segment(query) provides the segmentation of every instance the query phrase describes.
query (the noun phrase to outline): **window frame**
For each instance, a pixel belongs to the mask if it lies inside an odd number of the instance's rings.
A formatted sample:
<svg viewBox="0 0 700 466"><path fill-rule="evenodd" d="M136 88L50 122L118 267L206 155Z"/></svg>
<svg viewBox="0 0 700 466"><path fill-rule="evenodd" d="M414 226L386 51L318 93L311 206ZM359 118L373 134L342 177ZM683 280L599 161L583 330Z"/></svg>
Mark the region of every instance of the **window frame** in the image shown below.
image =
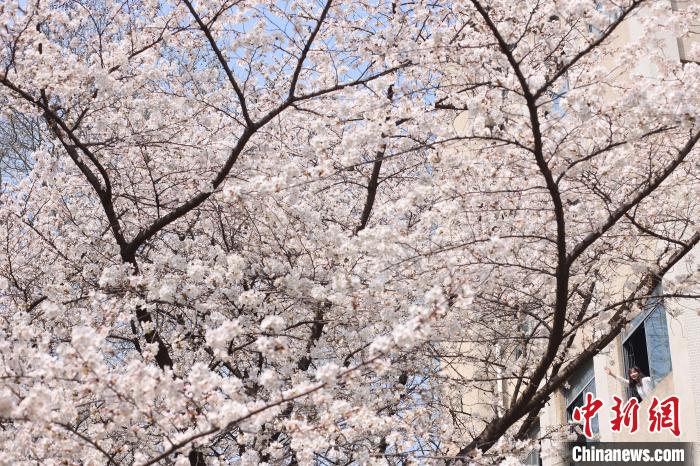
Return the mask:
<svg viewBox="0 0 700 466"><path fill-rule="evenodd" d="M568 423L572 422L570 409L579 397L584 396L584 403L585 401L585 393L592 393L595 398L597 395L597 387L595 377L595 369L592 359L589 364L589 365L573 374L568 380L569 382L579 376L581 376L581 382L580 387L574 391L564 390L564 400L567 424ZM594 419L593 423L594 434L600 434L600 425L597 415ZM587 438L587 442L591 442L595 440Z"/></svg>
<svg viewBox="0 0 700 466"><path fill-rule="evenodd" d="M654 312L660 310L663 314L665 324L667 325L667 315L662 296L662 284L658 284L652 291L651 295L647 300L641 312L634 317L623 330L620 335L621 341L620 348L625 375L630 368L628 355L625 345L642 326L644 326L645 338L645 342L647 353L647 364L650 373L645 375L652 378L653 386L667 377L673 371L673 367L670 349L670 337L668 333L668 329L666 326L666 339L668 343L669 365L669 370L659 377L654 377L651 364L651 355L649 351L649 343L645 324ZM636 392L630 387L626 387L626 393L628 398L637 397Z"/></svg>

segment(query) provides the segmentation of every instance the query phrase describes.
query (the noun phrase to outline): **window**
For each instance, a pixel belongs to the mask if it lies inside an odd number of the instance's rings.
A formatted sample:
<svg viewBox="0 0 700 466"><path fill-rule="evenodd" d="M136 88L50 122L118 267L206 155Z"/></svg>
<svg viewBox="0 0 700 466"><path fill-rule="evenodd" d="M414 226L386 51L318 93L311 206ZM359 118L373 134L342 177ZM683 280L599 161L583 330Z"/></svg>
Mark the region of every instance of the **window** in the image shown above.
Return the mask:
<svg viewBox="0 0 700 466"><path fill-rule="evenodd" d="M515 347L513 353L514 357L516 360L523 356L528 343L535 337L537 337L541 332L542 323L535 318L533 315L522 315L518 328L517 338L515 341ZM531 310L536 312L536 308Z"/></svg>
<svg viewBox="0 0 700 466"><path fill-rule="evenodd" d="M584 405L586 394L591 393L595 398L596 392L595 379L594 375L593 362L589 360L589 363L574 374L568 381L568 387L564 391L566 406L567 422L574 424L572 417L573 412L576 407L580 407ZM597 415L591 421L591 429L594 434L599 433L599 421Z"/></svg>
<svg viewBox="0 0 700 466"><path fill-rule="evenodd" d="M533 449L529 454L524 460L522 464L529 466L542 466L542 461L539 449ZM528 438L537 440L540 436L540 421L538 418L537 420L530 429L527 434ZM541 447L541 442L538 442Z"/></svg>
<svg viewBox="0 0 700 466"><path fill-rule="evenodd" d="M605 29L606 29L612 24L616 22L621 16L623 12L623 8L613 4L605 6L602 2L596 2L595 8L597 12L601 12L605 17L607 21ZM588 24L588 31L598 37L602 35L604 31L595 26L591 24Z"/></svg>
<svg viewBox="0 0 700 466"><path fill-rule="evenodd" d="M566 112L562 104L562 100L566 95L569 91L569 81L568 76L564 76L561 86L558 92L552 92L552 111L553 115L559 118L563 117L566 113Z"/></svg>
<svg viewBox="0 0 700 466"><path fill-rule="evenodd" d="M628 327L623 333L623 347L625 367L625 374L631 367L638 366L644 374L650 376L655 385L672 370L666 314L662 299L658 297L661 293L661 287L657 286L654 290L651 297L640 314L631 321ZM628 388L628 397L637 395Z"/></svg>
<svg viewBox="0 0 700 466"><path fill-rule="evenodd" d="M514 356L516 360L523 356L524 352L524 348L528 339L529 339L532 333L532 322L531 317L526 316L519 325L518 328L520 332L519 335L520 340L516 344L514 352Z"/></svg>

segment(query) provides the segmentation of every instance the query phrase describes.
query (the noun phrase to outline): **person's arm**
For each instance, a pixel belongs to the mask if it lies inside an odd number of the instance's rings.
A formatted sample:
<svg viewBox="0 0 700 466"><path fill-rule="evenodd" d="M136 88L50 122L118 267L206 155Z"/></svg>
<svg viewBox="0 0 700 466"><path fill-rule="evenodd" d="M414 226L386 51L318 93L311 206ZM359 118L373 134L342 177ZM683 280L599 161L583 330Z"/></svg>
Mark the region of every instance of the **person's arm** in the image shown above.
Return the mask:
<svg viewBox="0 0 700 466"><path fill-rule="evenodd" d="M606 367L605 370L607 374L611 376L616 380L621 383L625 385L629 385L629 381L626 379L613 373L611 369L608 367Z"/></svg>
<svg viewBox="0 0 700 466"><path fill-rule="evenodd" d="M644 389L644 390L648 395L652 391L655 385L654 380L650 377L644 377L642 380L642 385Z"/></svg>

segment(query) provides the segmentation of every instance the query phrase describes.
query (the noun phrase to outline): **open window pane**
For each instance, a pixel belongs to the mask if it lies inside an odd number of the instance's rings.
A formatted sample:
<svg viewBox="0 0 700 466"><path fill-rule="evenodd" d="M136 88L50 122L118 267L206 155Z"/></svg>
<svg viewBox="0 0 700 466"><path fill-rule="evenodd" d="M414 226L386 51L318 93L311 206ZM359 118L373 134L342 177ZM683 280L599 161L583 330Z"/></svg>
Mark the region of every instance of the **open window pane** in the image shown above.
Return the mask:
<svg viewBox="0 0 700 466"><path fill-rule="evenodd" d="M643 307L642 311L633 318L622 332L623 337L623 341L628 339L642 324L646 318L653 310L662 305L662 300L658 297L661 293L661 285L657 285L652 292L651 296Z"/></svg>
<svg viewBox="0 0 700 466"><path fill-rule="evenodd" d="M623 347L625 367L625 377L631 367L638 366L645 376L650 376L654 385L672 370L666 315L662 300L659 296L662 289L657 285L641 313L632 320L623 334ZM629 397L638 397L638 393L629 387L627 393Z"/></svg>
<svg viewBox="0 0 700 466"><path fill-rule="evenodd" d="M660 305L645 318L644 326L646 335L646 342L649 359L649 374L655 383L660 380L672 370L667 323L664 307Z"/></svg>

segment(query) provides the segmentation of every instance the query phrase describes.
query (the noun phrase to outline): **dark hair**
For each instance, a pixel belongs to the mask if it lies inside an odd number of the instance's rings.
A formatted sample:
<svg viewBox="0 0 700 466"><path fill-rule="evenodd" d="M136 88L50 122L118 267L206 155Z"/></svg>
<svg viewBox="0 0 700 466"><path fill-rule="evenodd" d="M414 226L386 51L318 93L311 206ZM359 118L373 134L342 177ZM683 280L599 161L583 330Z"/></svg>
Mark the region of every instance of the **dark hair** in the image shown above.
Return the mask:
<svg viewBox="0 0 700 466"><path fill-rule="evenodd" d="M629 383L631 388L635 388L638 383L645 377L645 375L639 367L640 366L633 366L628 369L628 375ZM639 376L638 380L635 380L630 377L629 378L629 373L634 370L639 374Z"/></svg>

